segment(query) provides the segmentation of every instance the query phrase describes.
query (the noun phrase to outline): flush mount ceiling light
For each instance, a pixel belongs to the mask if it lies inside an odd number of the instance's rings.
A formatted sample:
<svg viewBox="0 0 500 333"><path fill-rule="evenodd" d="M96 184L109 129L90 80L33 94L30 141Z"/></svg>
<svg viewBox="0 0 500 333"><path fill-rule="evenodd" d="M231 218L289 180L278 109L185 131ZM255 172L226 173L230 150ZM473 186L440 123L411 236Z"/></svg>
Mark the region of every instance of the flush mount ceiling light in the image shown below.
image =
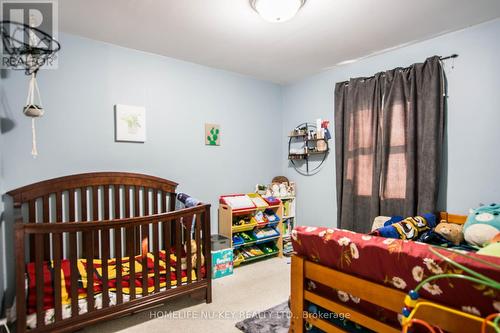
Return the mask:
<svg viewBox="0 0 500 333"><path fill-rule="evenodd" d="M255 11L264 19L267 21L275 23L288 21L294 17L302 6L305 4L306 0L250 0L250 4Z"/></svg>

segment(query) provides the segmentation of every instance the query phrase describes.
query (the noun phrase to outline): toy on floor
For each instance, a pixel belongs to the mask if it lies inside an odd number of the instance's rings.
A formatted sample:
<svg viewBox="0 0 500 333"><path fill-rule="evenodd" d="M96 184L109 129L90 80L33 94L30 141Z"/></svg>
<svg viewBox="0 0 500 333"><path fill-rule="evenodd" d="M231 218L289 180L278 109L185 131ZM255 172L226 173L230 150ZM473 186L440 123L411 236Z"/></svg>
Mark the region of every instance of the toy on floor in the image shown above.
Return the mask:
<svg viewBox="0 0 500 333"><path fill-rule="evenodd" d="M471 210L463 229L464 231L464 239L470 244L482 247L485 244L493 238L496 234L500 232L500 205L493 203L486 206L482 206L476 209Z"/></svg>
<svg viewBox="0 0 500 333"><path fill-rule="evenodd" d="M428 213L421 216L409 217L399 221L399 217L395 217L385 223L384 226L369 233L372 235L390 238L413 240L417 239L420 234L435 227L436 223L436 215Z"/></svg>

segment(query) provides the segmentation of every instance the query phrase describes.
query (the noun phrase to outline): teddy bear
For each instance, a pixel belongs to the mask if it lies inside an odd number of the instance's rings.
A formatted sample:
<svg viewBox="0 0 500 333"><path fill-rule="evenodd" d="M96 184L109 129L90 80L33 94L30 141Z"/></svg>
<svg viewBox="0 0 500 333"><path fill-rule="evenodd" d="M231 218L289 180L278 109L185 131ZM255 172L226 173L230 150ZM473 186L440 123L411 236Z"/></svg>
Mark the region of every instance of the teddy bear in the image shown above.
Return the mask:
<svg viewBox="0 0 500 333"><path fill-rule="evenodd" d="M482 206L476 209L471 209L463 228L464 236L465 239L469 244L481 247L493 238L496 234L500 232L500 205L493 203L486 206Z"/></svg>
<svg viewBox="0 0 500 333"><path fill-rule="evenodd" d="M457 245L461 244L464 240L463 230L463 226L459 224L454 223L450 223L443 221L442 221L435 227L434 232L435 232L442 236L455 245Z"/></svg>
<svg viewBox="0 0 500 333"><path fill-rule="evenodd" d="M197 259L197 245L195 240L191 240L190 245L191 243L191 265L192 269L196 269ZM181 269L183 270L187 269L187 266L186 257L181 258ZM200 251L201 257L201 266L203 266L205 262L205 259L202 251ZM187 248L185 244L184 249L187 253Z"/></svg>

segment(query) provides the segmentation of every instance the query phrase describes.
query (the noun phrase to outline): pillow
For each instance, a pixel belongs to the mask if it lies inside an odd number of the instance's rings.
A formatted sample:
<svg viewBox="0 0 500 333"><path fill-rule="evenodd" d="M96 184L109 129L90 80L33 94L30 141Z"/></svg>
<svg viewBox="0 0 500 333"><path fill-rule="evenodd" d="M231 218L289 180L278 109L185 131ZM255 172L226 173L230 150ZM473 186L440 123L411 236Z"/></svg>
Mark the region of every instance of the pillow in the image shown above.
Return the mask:
<svg viewBox="0 0 500 333"><path fill-rule="evenodd" d="M384 226L384 223L390 220L391 218L392 217L383 216L379 216L375 218L373 223L372 226L371 231L373 231Z"/></svg>

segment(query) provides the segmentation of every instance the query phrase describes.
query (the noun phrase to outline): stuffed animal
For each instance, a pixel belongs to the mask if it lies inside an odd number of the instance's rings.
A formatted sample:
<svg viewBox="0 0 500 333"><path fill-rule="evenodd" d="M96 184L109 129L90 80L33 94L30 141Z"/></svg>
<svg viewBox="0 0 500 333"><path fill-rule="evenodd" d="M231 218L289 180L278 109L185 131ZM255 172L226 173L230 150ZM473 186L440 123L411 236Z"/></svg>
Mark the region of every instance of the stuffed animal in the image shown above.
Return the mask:
<svg viewBox="0 0 500 333"><path fill-rule="evenodd" d="M478 251L475 253L486 255L498 257L500 257L500 233L499 233L492 239L491 239L489 243Z"/></svg>
<svg viewBox="0 0 500 333"><path fill-rule="evenodd" d="M195 240L191 240L191 265L192 269L196 269L197 259L197 247L196 242ZM181 258L181 269L183 270L187 269L187 266L186 257ZM205 258L204 257L203 252L200 252L201 256L201 265L203 266L205 262ZM185 247L185 251L187 251L186 246Z"/></svg>
<svg viewBox="0 0 500 333"><path fill-rule="evenodd" d="M471 245L482 246L493 238L500 230L500 205L494 203L487 206L482 206L474 210L471 210L466 222L463 227L465 240Z"/></svg>
<svg viewBox="0 0 500 333"><path fill-rule="evenodd" d="M454 223L450 223L442 221L435 227L434 231L445 238L449 241L456 245L458 245L464 241L463 230L463 226L459 224Z"/></svg>
<svg viewBox="0 0 500 333"><path fill-rule="evenodd" d="M393 218L385 223L384 226L370 233L372 235L374 235L389 238L395 238L413 240L417 239L420 234L435 227L436 223L436 215L428 213L421 216L409 217L400 221L399 218Z"/></svg>

